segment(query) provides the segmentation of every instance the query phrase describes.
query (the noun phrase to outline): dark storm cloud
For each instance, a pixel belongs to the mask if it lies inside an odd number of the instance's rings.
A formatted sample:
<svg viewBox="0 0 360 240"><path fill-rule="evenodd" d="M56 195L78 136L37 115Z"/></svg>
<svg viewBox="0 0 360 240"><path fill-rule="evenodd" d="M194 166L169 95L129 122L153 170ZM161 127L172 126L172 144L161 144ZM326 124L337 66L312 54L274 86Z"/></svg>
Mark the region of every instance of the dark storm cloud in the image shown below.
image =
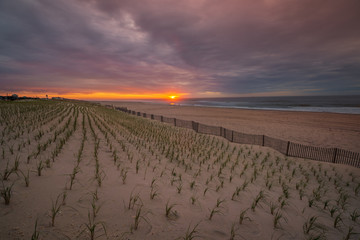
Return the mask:
<svg viewBox="0 0 360 240"><path fill-rule="evenodd" d="M80 4L69 1L36 1L32 2L26 1L21 2L3 1L0 6L1 16L1 32L0 43L1 49L0 60L2 64L1 73L1 84L3 89L10 88L35 86L44 87L57 87L104 90L114 90L140 85L144 88L160 88L157 79L167 78L172 79L181 78L185 71L175 66L169 65L163 62L176 63L176 58L165 52L166 48L160 45L152 46L147 42L146 35L132 25L132 21L121 16L115 20L92 9L86 4ZM162 85L171 84L172 80Z"/></svg>
<svg viewBox="0 0 360 240"><path fill-rule="evenodd" d="M359 79L360 59L360 31L357 25L360 20L360 2L356 0L312 0L292 1L278 0L256 1L244 0L240 1L230 0L185 0L181 1L159 0L127 1L106 0L52 1L48 0L28 1L5 1L0 2L0 81L2 89L19 87L60 88L112 91L139 88L150 91L172 88L190 92L195 96L197 92L222 92L226 94L238 94L272 92L286 92L290 94L327 93L343 94L352 93L360 93Z"/></svg>

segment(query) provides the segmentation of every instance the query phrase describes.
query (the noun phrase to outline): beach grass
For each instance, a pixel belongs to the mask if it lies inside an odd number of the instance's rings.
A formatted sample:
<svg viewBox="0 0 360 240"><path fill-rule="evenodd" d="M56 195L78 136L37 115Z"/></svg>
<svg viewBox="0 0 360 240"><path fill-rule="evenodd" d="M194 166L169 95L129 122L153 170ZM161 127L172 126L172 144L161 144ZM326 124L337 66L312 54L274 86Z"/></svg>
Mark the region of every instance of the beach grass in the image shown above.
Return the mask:
<svg viewBox="0 0 360 240"><path fill-rule="evenodd" d="M125 236L131 239L265 239L269 236L291 238L291 232L301 239L354 239L360 231L359 212L360 171L356 168L285 156L269 148L259 146L235 144L219 137L197 133L189 129L177 128L167 124L131 115L92 103L72 101L38 101L25 102L0 102L0 154L1 194L5 204L0 205L1 240L12 233L14 238L22 236L38 238L53 239L55 235L69 238L104 239ZM26 209L25 214L37 217L34 230L34 219L22 217L24 213L18 209ZM23 226L17 233L14 229L18 221L23 221ZM54 201L51 196L58 196ZM51 201L51 208L47 207Z"/></svg>

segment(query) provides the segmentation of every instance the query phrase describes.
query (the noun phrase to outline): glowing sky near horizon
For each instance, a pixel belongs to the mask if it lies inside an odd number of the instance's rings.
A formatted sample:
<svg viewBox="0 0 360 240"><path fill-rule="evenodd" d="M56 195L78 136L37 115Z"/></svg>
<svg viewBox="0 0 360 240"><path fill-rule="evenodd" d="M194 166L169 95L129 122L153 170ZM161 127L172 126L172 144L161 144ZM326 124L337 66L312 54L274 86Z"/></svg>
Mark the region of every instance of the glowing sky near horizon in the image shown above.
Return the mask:
<svg viewBox="0 0 360 240"><path fill-rule="evenodd" d="M1 0L0 5L0 95L16 93L29 96L60 96L83 99L160 98L166 98L170 96L198 97L254 96L360 94L360 0L184 0L180 1L160 0L125 1L119 0Z"/></svg>

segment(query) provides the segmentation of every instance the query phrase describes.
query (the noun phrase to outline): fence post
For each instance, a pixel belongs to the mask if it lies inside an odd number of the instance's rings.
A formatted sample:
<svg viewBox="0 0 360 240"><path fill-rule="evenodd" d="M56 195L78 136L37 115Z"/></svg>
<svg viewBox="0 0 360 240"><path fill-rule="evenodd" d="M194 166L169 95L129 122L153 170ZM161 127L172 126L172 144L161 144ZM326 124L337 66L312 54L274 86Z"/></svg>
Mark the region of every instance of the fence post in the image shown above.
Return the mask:
<svg viewBox="0 0 360 240"><path fill-rule="evenodd" d="M265 146L265 135L263 135L262 142L262 146Z"/></svg>
<svg viewBox="0 0 360 240"><path fill-rule="evenodd" d="M154 116L155 115L151 114L151 119L154 120Z"/></svg>
<svg viewBox="0 0 360 240"><path fill-rule="evenodd" d="M233 142L234 136L234 131L232 129L231 134L231 142Z"/></svg>
<svg viewBox="0 0 360 240"><path fill-rule="evenodd" d="M174 118L174 126L176 126L176 118Z"/></svg>
<svg viewBox="0 0 360 240"><path fill-rule="evenodd" d="M192 122L192 127L195 132L198 132L198 128L199 124L197 122L193 121Z"/></svg>
<svg viewBox="0 0 360 240"><path fill-rule="evenodd" d="M288 141L287 144L286 156L289 156L289 151L290 141Z"/></svg>
<svg viewBox="0 0 360 240"><path fill-rule="evenodd" d="M222 128L223 132L223 136L226 140L226 128Z"/></svg>
<svg viewBox="0 0 360 240"><path fill-rule="evenodd" d="M160 121L163 122L163 116L161 114L160 119Z"/></svg>
<svg viewBox="0 0 360 240"><path fill-rule="evenodd" d="M336 163L336 158L338 149L336 148L334 148L333 159L333 161L331 162Z"/></svg>

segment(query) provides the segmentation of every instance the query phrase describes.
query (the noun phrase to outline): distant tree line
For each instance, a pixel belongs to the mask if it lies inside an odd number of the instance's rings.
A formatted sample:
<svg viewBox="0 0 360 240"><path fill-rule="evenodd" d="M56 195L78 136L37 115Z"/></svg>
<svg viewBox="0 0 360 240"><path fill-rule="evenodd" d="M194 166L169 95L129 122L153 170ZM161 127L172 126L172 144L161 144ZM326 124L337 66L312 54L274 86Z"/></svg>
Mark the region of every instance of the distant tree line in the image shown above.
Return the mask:
<svg viewBox="0 0 360 240"><path fill-rule="evenodd" d="M16 94L11 94L13 95L5 96L0 96L0 100L6 100L11 101L18 100L33 99L33 100L38 99L46 99L47 101L48 97L44 98L34 97L28 97L24 96L20 97ZM58 97L52 97L52 100L64 100L64 98Z"/></svg>
<svg viewBox="0 0 360 240"><path fill-rule="evenodd" d="M31 99L39 99L37 96L37 98L22 96L24 97L20 97L16 94L11 94L13 95L5 96L0 96L0 100L8 100L12 101L16 100Z"/></svg>

